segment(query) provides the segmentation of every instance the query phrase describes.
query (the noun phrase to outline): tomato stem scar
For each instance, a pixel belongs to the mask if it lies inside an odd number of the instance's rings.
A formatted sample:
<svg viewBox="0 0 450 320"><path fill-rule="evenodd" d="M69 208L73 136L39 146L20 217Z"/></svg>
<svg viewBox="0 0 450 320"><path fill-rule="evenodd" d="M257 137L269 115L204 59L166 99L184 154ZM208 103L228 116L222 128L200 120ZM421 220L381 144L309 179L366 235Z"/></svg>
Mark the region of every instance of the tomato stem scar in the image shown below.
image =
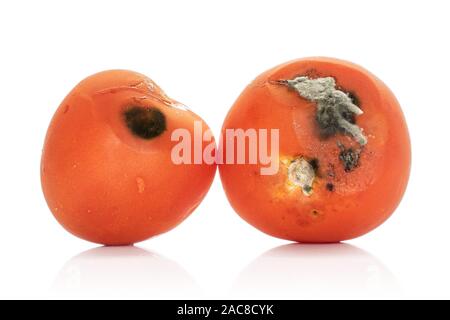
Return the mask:
<svg viewBox="0 0 450 320"><path fill-rule="evenodd" d="M166 129L166 118L164 114L157 108L153 107L142 107L134 106L129 108L124 112L124 116L125 122L127 126L133 134L143 139L149 140L158 136L162 134Z"/></svg>
<svg viewBox="0 0 450 320"><path fill-rule="evenodd" d="M292 89L296 90L300 96L312 102L316 102L317 108L316 119L323 134L327 136L334 135L339 132L347 134L353 137L360 145L366 145L367 139L363 133L361 128L355 124L355 116L363 115L363 111L355 104L351 94L347 93L336 88L336 80L332 77L327 77L312 79L306 76L300 76L290 80L279 80L275 83L285 85Z"/></svg>

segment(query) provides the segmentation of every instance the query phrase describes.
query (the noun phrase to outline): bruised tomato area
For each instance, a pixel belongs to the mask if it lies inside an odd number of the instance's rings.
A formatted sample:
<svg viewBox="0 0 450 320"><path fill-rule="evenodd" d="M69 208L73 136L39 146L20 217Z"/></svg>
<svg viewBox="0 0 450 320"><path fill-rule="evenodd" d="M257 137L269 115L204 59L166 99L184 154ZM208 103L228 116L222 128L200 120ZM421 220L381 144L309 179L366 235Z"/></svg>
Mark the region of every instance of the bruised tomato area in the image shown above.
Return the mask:
<svg viewBox="0 0 450 320"><path fill-rule="evenodd" d="M348 62L326 58L309 58L286 63L264 73L254 80L243 92L233 106L224 123L223 130L235 128L280 129L279 170L277 174L266 176L259 174L262 164L250 165L223 164L219 167L223 185L229 200L240 216L257 228L273 236L301 242L337 242L363 235L381 224L391 215L399 203L406 188L410 169L410 141L404 117L397 101L391 92L380 80L364 69ZM318 104L329 98L307 99L287 84L287 80L299 79L307 81L333 78L340 98L347 99L357 113L352 116L341 110L344 119L361 130L362 135L352 134L347 130L323 126L318 115Z"/></svg>
<svg viewBox="0 0 450 320"><path fill-rule="evenodd" d="M201 121L203 130L209 129L200 117L184 108L181 104L167 97L155 83L143 75L131 71L115 70L99 73L87 78L77 85L64 100L58 109L49 127L42 156L41 173L43 191L49 207L58 221L70 232L86 240L107 245L121 245L135 243L170 230L184 220L199 204L209 189L215 173L215 165L202 164L194 165L174 165L171 159L171 151L176 142L171 141L171 131L182 127L193 134L194 121ZM208 145L204 141L203 148Z"/></svg>

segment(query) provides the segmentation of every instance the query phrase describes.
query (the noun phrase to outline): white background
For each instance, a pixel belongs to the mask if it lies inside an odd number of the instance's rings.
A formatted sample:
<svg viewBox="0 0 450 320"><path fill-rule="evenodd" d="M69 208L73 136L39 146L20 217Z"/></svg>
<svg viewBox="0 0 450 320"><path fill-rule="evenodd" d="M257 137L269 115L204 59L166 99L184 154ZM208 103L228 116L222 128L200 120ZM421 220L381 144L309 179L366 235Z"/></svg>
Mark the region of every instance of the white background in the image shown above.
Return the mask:
<svg viewBox="0 0 450 320"><path fill-rule="evenodd" d="M373 298L450 298L450 212L448 202L450 198L449 149L450 111L449 50L450 10L448 1L254 1L1 1L0 9L0 298ZM105 69L124 68L139 71L151 77L171 96L189 106L209 123L216 135L229 108L246 85L264 70L291 59L318 55L335 57L352 61L372 71L392 89L403 107L410 130L413 148L413 165L409 187L401 205L389 221L368 235L341 245L295 245L264 235L241 220L227 203L218 176L206 199L187 221L169 233L139 244L136 248L100 248L71 236L59 226L47 208L40 188L39 165L44 136L51 117L62 99L76 83L88 75Z"/></svg>

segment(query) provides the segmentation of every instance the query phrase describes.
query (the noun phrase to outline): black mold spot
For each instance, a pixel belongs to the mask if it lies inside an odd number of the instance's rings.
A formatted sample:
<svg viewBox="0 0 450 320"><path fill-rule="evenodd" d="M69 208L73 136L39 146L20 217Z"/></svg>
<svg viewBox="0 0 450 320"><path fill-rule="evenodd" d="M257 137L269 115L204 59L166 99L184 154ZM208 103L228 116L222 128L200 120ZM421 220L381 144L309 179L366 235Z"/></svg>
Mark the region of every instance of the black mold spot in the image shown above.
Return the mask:
<svg viewBox="0 0 450 320"><path fill-rule="evenodd" d="M339 118L342 117L347 121L352 124L356 124L356 115L349 111L342 111L341 113L335 108L330 107L326 108L323 108L317 112L316 116L316 120L319 127L320 133L322 137L327 138L335 135L339 133L345 134L346 132L339 122Z"/></svg>
<svg viewBox="0 0 450 320"><path fill-rule="evenodd" d="M313 158L315 159L312 159L308 161L311 166L316 174L317 174L317 172L319 168L319 160L317 158Z"/></svg>
<svg viewBox="0 0 450 320"><path fill-rule="evenodd" d="M356 124L356 115L353 113L346 111L342 113L343 118L352 124ZM347 92L348 97L351 99L352 103L361 109L359 98L352 92Z"/></svg>
<svg viewBox="0 0 450 320"><path fill-rule="evenodd" d="M356 118L355 114L348 111L346 111L342 113L342 116L344 119L352 124L356 124Z"/></svg>
<svg viewBox="0 0 450 320"><path fill-rule="evenodd" d="M165 116L158 108L152 107L142 107L134 106L129 108L124 112L124 116L126 124L133 134L143 139L149 140L158 136L162 134L166 129L166 120Z"/></svg>
<svg viewBox="0 0 450 320"><path fill-rule="evenodd" d="M347 94L352 101L352 103L360 108L361 108L360 104L360 100L359 99L354 92L347 92Z"/></svg>
<svg viewBox="0 0 450 320"><path fill-rule="evenodd" d="M316 113L316 121L319 127L320 135L325 139L335 135L339 133L342 134L347 134L346 130L342 127L338 120L342 117L343 118L350 123L354 125L356 124L356 115L350 111L340 108L327 107L329 108L323 108ZM338 89L346 93L351 100L356 106L360 107L360 102L357 96L352 92L347 92L343 89L338 87Z"/></svg>
<svg viewBox="0 0 450 320"><path fill-rule="evenodd" d="M344 166L344 171L349 172L356 168L359 164L360 154L361 150L355 150L352 148L345 148L345 146L339 143L338 145L341 151L339 155L339 159L340 159Z"/></svg>
<svg viewBox="0 0 450 320"><path fill-rule="evenodd" d="M307 185L306 184L303 188L304 191L308 193L312 191L312 187L311 187Z"/></svg>
<svg viewBox="0 0 450 320"><path fill-rule="evenodd" d="M346 120L352 124L356 124L356 115L353 113L346 111L342 113L342 117ZM361 104L357 95L353 92L347 92L348 97L352 100L352 103L356 106L361 109ZM342 90L342 91L346 92L347 91Z"/></svg>
<svg viewBox="0 0 450 320"><path fill-rule="evenodd" d="M344 112L340 115L339 112L336 108L330 107L325 107L317 111L316 120L319 127L320 133L323 138L327 138L336 135L337 133L341 133L345 134L346 132L344 128L342 128L339 122L339 118L343 117L348 121L352 123L356 123L355 115L350 112Z"/></svg>
<svg viewBox="0 0 450 320"><path fill-rule="evenodd" d="M335 187L334 188L334 184L330 183L327 183L326 185L326 189L331 192L333 192Z"/></svg>

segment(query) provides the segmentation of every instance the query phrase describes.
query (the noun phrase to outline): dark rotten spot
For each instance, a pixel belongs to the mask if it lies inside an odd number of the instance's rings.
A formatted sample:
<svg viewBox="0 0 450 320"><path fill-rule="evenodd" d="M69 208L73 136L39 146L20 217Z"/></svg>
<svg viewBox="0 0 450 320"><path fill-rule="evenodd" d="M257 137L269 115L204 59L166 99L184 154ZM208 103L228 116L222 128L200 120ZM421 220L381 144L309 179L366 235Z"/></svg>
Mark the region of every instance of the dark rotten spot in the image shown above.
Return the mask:
<svg viewBox="0 0 450 320"><path fill-rule="evenodd" d="M339 115L335 108L327 107L329 108L323 108L319 110L316 115L316 120L320 130L320 134L325 138L332 136L341 131L340 126L338 122Z"/></svg>
<svg viewBox="0 0 450 320"><path fill-rule="evenodd" d="M356 118L355 114L348 111L344 111L342 114L343 118L352 124L356 124ZM352 103L361 109L359 98L352 92L347 92L348 97L351 99Z"/></svg>
<svg viewBox="0 0 450 320"><path fill-rule="evenodd" d="M361 109L360 101L359 99L354 92L348 92L347 94L352 101L353 104L357 106Z"/></svg>
<svg viewBox="0 0 450 320"><path fill-rule="evenodd" d="M163 133L166 129L166 120L165 116L158 108L152 107L140 107L134 106L129 108L124 112L124 116L125 120L127 126L133 134L143 139L149 140L153 138L157 137Z"/></svg>
<svg viewBox="0 0 450 320"><path fill-rule="evenodd" d="M312 159L308 161L311 166L316 174L317 174L317 172L319 168L319 160L317 158L313 158L315 159Z"/></svg>
<svg viewBox="0 0 450 320"><path fill-rule="evenodd" d="M341 151L339 155L339 159L340 159L343 165L346 172L349 172L356 168L359 164L360 154L361 150L355 150L352 148L345 148L345 146L340 143L338 145Z"/></svg>
<svg viewBox="0 0 450 320"><path fill-rule="evenodd" d="M328 106L321 109L317 112L316 116L316 120L320 130L320 133L323 138L327 138L336 134L339 133L345 134L346 132L339 122L339 118L342 117L347 121L352 124L356 124L356 115L348 110L340 110Z"/></svg>

